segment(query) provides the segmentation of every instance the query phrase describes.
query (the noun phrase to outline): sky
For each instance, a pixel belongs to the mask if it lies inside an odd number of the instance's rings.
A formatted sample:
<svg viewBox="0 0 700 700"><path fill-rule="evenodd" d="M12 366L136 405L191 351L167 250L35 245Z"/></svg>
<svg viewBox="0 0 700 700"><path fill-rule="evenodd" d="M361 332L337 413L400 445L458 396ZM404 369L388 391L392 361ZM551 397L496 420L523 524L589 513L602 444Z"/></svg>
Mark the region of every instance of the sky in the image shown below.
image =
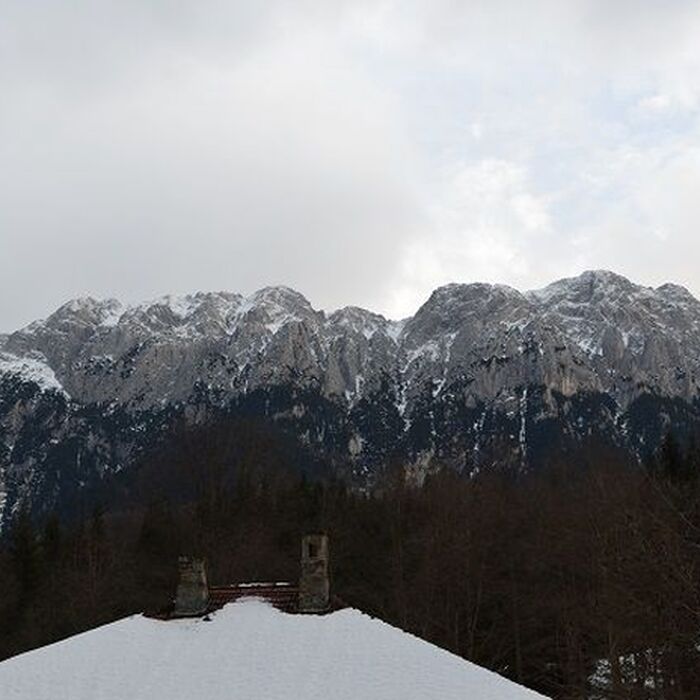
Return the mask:
<svg viewBox="0 0 700 700"><path fill-rule="evenodd" d="M435 287L450 282L496 281L527 290L591 268L611 269L647 286L673 281L700 295L700 8L697 0L532 0L295 1L179 0L66 1L0 0L0 331L9 331L46 315L68 299L85 295L134 302L167 294L221 289L245 293L280 283L302 291L317 309L360 305L397 319L413 313Z"/></svg>

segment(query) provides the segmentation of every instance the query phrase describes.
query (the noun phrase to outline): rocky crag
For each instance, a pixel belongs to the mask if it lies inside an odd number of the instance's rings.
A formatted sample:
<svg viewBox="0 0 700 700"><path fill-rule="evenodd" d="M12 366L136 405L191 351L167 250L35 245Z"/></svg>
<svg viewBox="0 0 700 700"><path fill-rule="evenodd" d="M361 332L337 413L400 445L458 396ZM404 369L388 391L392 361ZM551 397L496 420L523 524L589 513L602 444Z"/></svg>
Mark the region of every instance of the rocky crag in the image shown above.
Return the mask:
<svg viewBox="0 0 700 700"><path fill-rule="evenodd" d="M389 460L399 459L418 481L439 462L469 474L500 465L519 470L537 468L549 451L572 449L593 437L641 459L655 449L668 431L691 432L700 417L700 302L682 287L669 284L651 290L610 272L593 271L526 293L498 284L453 284L437 289L413 317L398 322L353 306L330 313L315 310L301 294L284 287L265 288L247 297L226 292L164 297L148 303L126 306L115 300L78 299L68 302L47 318L0 338L0 529L22 506L46 512L97 480L131 466L142 450L166 433L176 418L197 424L220 415L254 416L275 421L312 449L328 454L355 481L367 484Z"/></svg>

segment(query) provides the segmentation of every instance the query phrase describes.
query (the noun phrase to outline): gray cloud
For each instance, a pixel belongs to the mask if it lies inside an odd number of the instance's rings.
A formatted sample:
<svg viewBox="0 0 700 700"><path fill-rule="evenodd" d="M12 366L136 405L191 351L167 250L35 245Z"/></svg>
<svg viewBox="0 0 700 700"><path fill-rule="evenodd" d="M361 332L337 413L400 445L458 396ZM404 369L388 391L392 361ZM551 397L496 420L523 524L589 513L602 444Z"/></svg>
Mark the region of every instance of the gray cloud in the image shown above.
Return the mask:
<svg viewBox="0 0 700 700"><path fill-rule="evenodd" d="M360 303L396 316L410 312L435 285L454 280L491 279L529 288L590 266L615 268L647 284L672 279L700 292L700 275L690 262L698 252L696 191L700 182L697 154L700 52L695 45L700 16L696 3L606 3L590 2L390 3L233 3L211 0L193 3L8 2L0 30L0 330L8 330L47 313L68 297L85 294L136 300L164 293L208 289L246 291L277 282L295 286L321 308Z"/></svg>

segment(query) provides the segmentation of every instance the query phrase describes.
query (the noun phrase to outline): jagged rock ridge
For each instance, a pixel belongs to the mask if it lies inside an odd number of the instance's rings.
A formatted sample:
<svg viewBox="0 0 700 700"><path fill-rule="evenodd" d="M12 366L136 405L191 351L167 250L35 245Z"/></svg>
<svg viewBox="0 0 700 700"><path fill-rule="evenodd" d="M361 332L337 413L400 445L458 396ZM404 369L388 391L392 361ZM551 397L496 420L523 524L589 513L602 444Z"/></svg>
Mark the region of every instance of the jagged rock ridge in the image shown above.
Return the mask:
<svg viewBox="0 0 700 700"><path fill-rule="evenodd" d="M357 478L368 478L388 455L399 451L420 475L437 459L474 472L493 462L496 454L507 455L520 469L532 464L538 442L581 439L596 432L631 451L651 450L671 421L695 421L700 358L700 303L684 288L668 284L655 289L639 286L612 272L592 271L525 294L504 285L452 284L437 289L413 317L398 322L353 306L329 314L314 309L304 296L286 287L265 288L247 297L226 292L171 296L128 307L115 300L74 299L48 317L0 338L0 523L23 503L48 505L60 498L67 479L76 487L98 475L128 466L139 449L177 413L199 422L215 411L255 410L286 422L307 443L346 457Z"/></svg>

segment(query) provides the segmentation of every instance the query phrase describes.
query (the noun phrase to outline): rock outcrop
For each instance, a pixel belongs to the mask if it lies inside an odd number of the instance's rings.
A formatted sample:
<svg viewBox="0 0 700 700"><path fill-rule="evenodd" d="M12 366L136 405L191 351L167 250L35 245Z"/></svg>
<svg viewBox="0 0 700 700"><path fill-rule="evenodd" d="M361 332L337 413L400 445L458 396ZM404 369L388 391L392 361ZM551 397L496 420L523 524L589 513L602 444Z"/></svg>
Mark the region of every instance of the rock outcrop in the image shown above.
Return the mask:
<svg viewBox="0 0 700 700"><path fill-rule="evenodd" d="M368 479L389 455L400 454L419 477L438 460L472 472L506 457L520 469L532 467L541 442L576 441L596 433L637 455L651 451L671 425L690 426L696 419L700 365L700 303L684 288L669 284L651 290L610 272L592 271L525 294L504 285L453 284L437 289L413 317L398 322L353 306L329 314L314 309L302 295L285 287L265 288L247 297L226 292L167 297L128 307L115 300L76 299L67 303L46 319L0 338L0 526L23 504L47 508L97 475L129 467L138 451L178 415L201 421L216 411L257 410L268 418L285 420L305 443L346 457L356 478Z"/></svg>

